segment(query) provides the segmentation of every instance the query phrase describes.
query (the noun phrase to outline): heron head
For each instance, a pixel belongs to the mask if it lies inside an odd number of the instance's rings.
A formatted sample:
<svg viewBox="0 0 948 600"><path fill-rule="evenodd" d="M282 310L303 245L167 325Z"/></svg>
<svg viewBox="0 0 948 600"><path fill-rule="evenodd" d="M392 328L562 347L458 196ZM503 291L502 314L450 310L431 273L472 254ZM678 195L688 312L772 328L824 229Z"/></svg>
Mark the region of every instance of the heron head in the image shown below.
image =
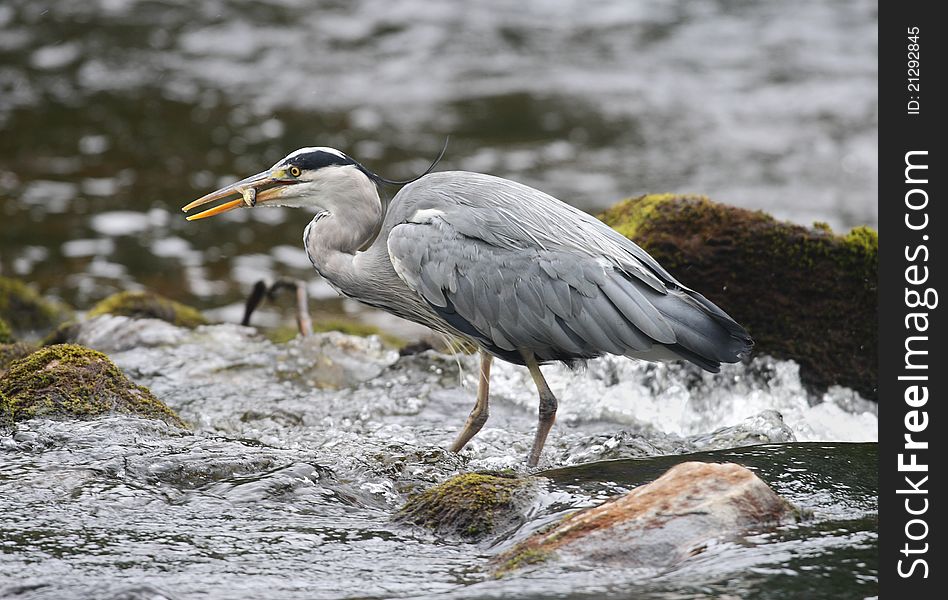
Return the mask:
<svg viewBox="0 0 948 600"><path fill-rule="evenodd" d="M269 206L310 207L322 210L331 209L333 203L359 190L375 189L371 179L371 173L360 164L342 152L329 147L306 147L293 152L280 160L269 169L214 191L184 206L182 210L186 212L214 201L239 196L205 211L187 217L188 220L197 220L217 215L241 207Z"/></svg>
<svg viewBox="0 0 948 600"><path fill-rule="evenodd" d="M330 210L342 203L360 196L373 196L378 201L377 184L405 185L429 173L443 156L447 142L440 155L424 173L410 180L396 181L379 176L339 150L326 147L309 147L296 150L280 160L269 169L214 191L184 206L182 210L186 212L198 207L218 200L231 199L210 209L187 217L190 221L217 215L241 207L269 206L307 207L319 210Z"/></svg>

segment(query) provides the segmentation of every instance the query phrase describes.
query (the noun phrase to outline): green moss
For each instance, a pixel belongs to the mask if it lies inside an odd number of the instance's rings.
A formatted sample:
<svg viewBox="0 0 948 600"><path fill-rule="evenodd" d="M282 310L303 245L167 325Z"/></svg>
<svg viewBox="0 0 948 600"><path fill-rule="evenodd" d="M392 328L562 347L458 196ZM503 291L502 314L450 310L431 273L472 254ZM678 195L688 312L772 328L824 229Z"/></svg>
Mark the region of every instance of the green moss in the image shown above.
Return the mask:
<svg viewBox="0 0 948 600"><path fill-rule="evenodd" d="M853 251L864 255L873 260L877 260L878 248L878 232L873 229L866 226L861 226L852 229L844 238L844 241L851 246Z"/></svg>
<svg viewBox="0 0 948 600"><path fill-rule="evenodd" d="M500 578L512 571L522 568L528 565L543 563L547 561L555 555L552 551L534 547L528 547L520 550L515 549L513 552L504 556L505 560L495 569L494 574L495 578Z"/></svg>
<svg viewBox="0 0 948 600"><path fill-rule="evenodd" d="M183 423L177 415L151 394L147 388L134 384L102 353L78 345L65 344L44 347L12 363L0 379L0 391L5 399L4 415L7 420L19 421L37 417L56 418L89 418L112 413L129 414L158 419L183 427Z"/></svg>
<svg viewBox="0 0 948 600"><path fill-rule="evenodd" d="M0 277L0 319L4 320L11 329L18 332L32 332L48 330L69 316L70 309L64 305L46 300L22 281L4 277Z"/></svg>
<svg viewBox="0 0 948 600"><path fill-rule="evenodd" d="M645 249L680 281L711 299L747 328L756 341L756 351L800 363L802 381L817 392L835 384L851 387L869 398L876 398L877 368L878 233L867 227L857 227L845 236L835 235L827 226L816 224L814 229L779 221L760 211L751 211L715 203L702 196L650 195L623 201L599 217Z"/></svg>
<svg viewBox="0 0 948 600"><path fill-rule="evenodd" d="M676 198L690 198L700 201L706 201L707 197L698 195L688 196L677 196L673 194L648 194L632 200L619 203L608 209L599 218L606 222L620 233L631 239L637 237L641 228L649 223L656 215L662 204Z"/></svg>
<svg viewBox="0 0 948 600"><path fill-rule="evenodd" d="M13 335L11 330L5 320L0 317L0 344L7 344L15 342L15 339Z"/></svg>
<svg viewBox="0 0 948 600"><path fill-rule="evenodd" d="M91 318L103 314L109 314L125 316L136 318L157 318L182 327L194 327L208 323L206 319L198 310L154 293L145 291L127 291L114 294L101 301L90 310L87 316Z"/></svg>
<svg viewBox="0 0 948 600"><path fill-rule="evenodd" d="M520 517L520 500L522 493L531 488L533 480L516 478L497 473L469 473L456 476L411 498L399 512L397 516L398 520L412 523L442 533L452 534L468 539L477 539L496 532L501 527L509 524Z"/></svg>
<svg viewBox="0 0 948 600"><path fill-rule="evenodd" d="M35 345L23 342L18 342L7 344L0 344L0 377L4 374L10 364L17 360L29 355L37 349Z"/></svg>
<svg viewBox="0 0 948 600"><path fill-rule="evenodd" d="M3 392L0 390L0 427L8 426L13 424L13 412L12 405Z"/></svg>

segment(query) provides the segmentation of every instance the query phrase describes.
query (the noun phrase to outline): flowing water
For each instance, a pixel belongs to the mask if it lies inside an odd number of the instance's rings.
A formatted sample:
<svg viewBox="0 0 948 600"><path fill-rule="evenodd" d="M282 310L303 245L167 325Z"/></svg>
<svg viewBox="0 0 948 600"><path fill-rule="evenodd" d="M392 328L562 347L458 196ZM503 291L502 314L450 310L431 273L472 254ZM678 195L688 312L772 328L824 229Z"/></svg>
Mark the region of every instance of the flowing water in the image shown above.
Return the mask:
<svg viewBox="0 0 948 600"><path fill-rule="evenodd" d="M560 597L578 598L817 597L864 598L876 590L877 498L875 405L842 388L814 398L801 389L795 365L759 357L750 366L729 366L717 378L685 365L651 365L618 358L599 359L580 372L548 366L550 384L560 397L561 411L540 466L548 482L522 526L493 542L466 545L392 522L392 516L408 495L462 471L509 468L521 473L535 423L536 399L523 369L502 363L495 365L491 420L460 456L443 451L472 405L477 357L428 353L401 357L374 338L357 338L331 333L275 345L249 328L220 324L188 332L161 322L104 316L85 323L79 340L107 351L127 374L150 388L193 425L192 433L136 418L114 417L85 422L30 421L0 433L0 563L0 596L21 599L86 598L267 598ZM804 523L713 542L705 553L660 573L554 566L494 580L487 565L489 558L572 509L590 505L652 479L681 460L733 461L750 467L788 499L814 514Z"/></svg>
<svg viewBox="0 0 948 600"><path fill-rule="evenodd" d="M320 145L339 147L388 177L403 178L421 170L451 134L443 168L481 171L518 179L592 212L647 191L700 193L806 224L819 220L840 228L877 223L876 3L868 0L794 2L563 0L448 2L373 0L302 2L298 0L161 1L153 0L4 0L0 12L0 274L24 276L81 308L117 290L141 285L203 308L215 308L242 300L255 280L279 275L312 280L312 270L300 246L302 229L312 216L281 209L239 211L208 221L187 224L178 208L215 187L261 170L297 147ZM311 291L327 311L359 311L355 305L340 306L331 290L314 280Z"/></svg>

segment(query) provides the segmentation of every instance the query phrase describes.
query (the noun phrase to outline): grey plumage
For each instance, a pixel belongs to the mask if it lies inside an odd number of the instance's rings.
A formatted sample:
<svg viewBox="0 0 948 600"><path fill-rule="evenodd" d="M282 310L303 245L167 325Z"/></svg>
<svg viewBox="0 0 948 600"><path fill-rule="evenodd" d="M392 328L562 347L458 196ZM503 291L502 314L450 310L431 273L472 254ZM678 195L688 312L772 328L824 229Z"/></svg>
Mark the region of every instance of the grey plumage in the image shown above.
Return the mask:
<svg viewBox="0 0 948 600"><path fill-rule="evenodd" d="M592 217L533 188L491 176L464 172L433 173L403 188L392 201L380 235L368 252L386 251L399 278L428 304L431 310L459 334L470 337L500 357L520 363L519 350L528 349L542 362L589 358L608 353L647 359L667 359L670 353L715 372L722 362L735 362L750 349L750 338L736 322L700 295L681 284L638 246Z"/></svg>
<svg viewBox="0 0 948 600"><path fill-rule="evenodd" d="M256 205L306 207L319 211L304 231L304 247L315 269L341 294L448 334L464 337L479 345L482 351L477 403L451 450L459 451L487 420L489 376L492 355L528 367L540 396L538 427L528 463L535 466L555 416L556 401L538 365L556 360L571 363L609 353L647 360L687 360L716 373L722 363L739 361L753 345L745 330L713 303L675 279L640 247L594 218L542 192L505 179L469 172L429 173L404 186L386 206L381 203L375 183L398 183L376 175L336 149L307 147L289 155L268 170L211 193L185 206L185 210L255 188ZM188 218L203 218L243 206L243 200L234 200Z"/></svg>

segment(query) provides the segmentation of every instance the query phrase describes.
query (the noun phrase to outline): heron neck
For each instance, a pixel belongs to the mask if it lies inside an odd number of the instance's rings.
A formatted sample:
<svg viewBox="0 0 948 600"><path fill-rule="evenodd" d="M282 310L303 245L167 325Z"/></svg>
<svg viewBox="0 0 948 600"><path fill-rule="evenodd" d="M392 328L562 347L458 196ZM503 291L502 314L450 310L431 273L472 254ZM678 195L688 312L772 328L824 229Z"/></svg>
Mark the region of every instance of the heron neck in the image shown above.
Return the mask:
<svg viewBox="0 0 948 600"><path fill-rule="evenodd" d="M318 213L304 231L303 242L308 256L315 269L325 278L344 291L347 283L354 277L352 264L357 254L369 247L379 234L383 217L383 208L376 189L373 185L362 193L335 204L332 208Z"/></svg>

